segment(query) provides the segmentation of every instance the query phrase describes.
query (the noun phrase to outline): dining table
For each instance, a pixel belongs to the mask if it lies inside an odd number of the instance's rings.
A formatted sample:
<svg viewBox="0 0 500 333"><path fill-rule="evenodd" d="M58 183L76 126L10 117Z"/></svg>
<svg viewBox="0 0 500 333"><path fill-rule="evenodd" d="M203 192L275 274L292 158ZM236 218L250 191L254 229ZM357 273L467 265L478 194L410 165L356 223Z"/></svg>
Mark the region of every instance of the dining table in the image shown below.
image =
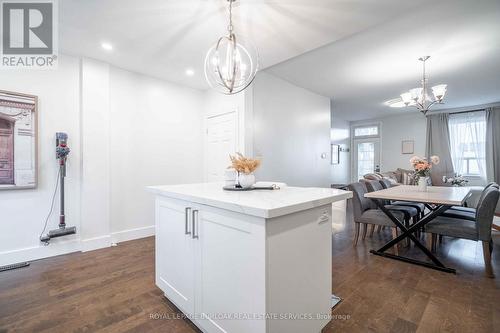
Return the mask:
<svg viewBox="0 0 500 333"><path fill-rule="evenodd" d="M429 223L452 206L462 206L472 193L470 187L460 187L428 186L425 191L419 190L419 186L409 185L400 185L381 190L365 193L364 196L371 199L389 218L401 232L398 236L385 244L377 250L370 250L372 254L430 268L449 273L456 273L455 269L447 267L426 247L416 235L416 232L421 230ZM385 207L387 201L400 201L426 204L426 214L419 220L415 223L406 227L404 222L396 217L390 210ZM406 239L408 239L429 258L431 262L397 255L387 252L387 250Z"/></svg>

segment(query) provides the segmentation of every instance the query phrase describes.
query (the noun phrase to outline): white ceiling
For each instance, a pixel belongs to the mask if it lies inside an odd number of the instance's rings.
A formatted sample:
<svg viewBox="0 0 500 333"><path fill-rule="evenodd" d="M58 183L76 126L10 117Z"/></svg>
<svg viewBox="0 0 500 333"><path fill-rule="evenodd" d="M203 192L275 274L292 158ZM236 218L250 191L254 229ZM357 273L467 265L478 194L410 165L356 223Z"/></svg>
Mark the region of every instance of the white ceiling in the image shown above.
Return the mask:
<svg viewBox="0 0 500 333"><path fill-rule="evenodd" d="M227 25L227 0L105 0L60 0L59 4L60 32L60 50L64 53L95 58L129 70L143 73L196 88L206 89L203 71L204 56L209 48L225 30ZM424 4L430 4L432 0L403 1L399 0L237 0L234 11L236 33L241 32L255 42L260 54L262 68L276 64L322 46L342 39L412 11ZM335 78L330 77L319 85L315 84L316 78L311 74L322 67L306 61L307 66L311 66L311 72L303 71L308 68L294 68L294 63L274 68L274 72L311 89L325 93L335 92L338 85ZM114 46L113 52L107 52L99 46L105 40ZM191 77L184 75L187 68L193 68L196 74ZM322 63L326 66L330 62L323 59ZM306 74L301 80L298 73ZM335 73L331 65L328 70Z"/></svg>
<svg viewBox="0 0 500 333"><path fill-rule="evenodd" d="M500 101L500 0L452 0L450 1L434 1L431 6L422 6L395 19L336 42L312 51L272 67L268 71L287 80L333 99L334 111L344 119L351 120L367 119L405 112L411 112L412 109L396 109L385 106L383 102L396 97L401 93L420 84L421 76L421 65L417 58L423 55L432 55L427 66L431 84L448 83L448 91L444 108L460 107L490 103Z"/></svg>

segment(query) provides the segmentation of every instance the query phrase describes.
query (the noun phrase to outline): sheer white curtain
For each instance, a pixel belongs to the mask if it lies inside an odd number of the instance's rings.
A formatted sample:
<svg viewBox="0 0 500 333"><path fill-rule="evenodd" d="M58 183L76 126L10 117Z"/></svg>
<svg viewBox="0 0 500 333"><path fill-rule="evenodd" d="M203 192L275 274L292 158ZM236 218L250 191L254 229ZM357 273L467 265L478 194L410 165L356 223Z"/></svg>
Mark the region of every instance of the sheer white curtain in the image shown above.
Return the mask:
<svg viewBox="0 0 500 333"><path fill-rule="evenodd" d="M486 181L485 141L486 141L486 111L476 111L474 112L458 113L449 115L450 147L454 170L458 173L468 176L478 176L484 181Z"/></svg>

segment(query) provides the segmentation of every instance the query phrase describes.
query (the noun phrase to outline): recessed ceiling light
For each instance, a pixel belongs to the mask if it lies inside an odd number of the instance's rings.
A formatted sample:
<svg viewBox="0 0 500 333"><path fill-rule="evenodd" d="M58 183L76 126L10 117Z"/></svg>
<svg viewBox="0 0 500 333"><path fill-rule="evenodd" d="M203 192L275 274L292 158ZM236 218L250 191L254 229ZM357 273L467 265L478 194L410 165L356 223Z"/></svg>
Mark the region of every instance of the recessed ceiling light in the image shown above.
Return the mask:
<svg viewBox="0 0 500 333"><path fill-rule="evenodd" d="M193 76L195 73L193 69L189 68L187 70L186 68L185 74L188 76Z"/></svg>
<svg viewBox="0 0 500 333"><path fill-rule="evenodd" d="M112 44L111 44L107 42L103 42L102 41L101 46L104 50L109 51L113 50L113 48Z"/></svg>

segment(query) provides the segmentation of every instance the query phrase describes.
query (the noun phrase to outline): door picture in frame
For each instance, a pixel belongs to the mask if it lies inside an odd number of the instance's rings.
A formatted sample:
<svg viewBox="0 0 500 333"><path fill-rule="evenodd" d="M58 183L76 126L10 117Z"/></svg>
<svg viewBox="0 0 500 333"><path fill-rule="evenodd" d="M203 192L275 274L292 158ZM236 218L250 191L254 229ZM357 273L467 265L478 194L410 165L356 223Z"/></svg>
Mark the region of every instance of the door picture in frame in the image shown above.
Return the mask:
<svg viewBox="0 0 500 333"><path fill-rule="evenodd" d="M11 189L18 189L35 188L37 184L37 96L5 91L0 90L0 190Z"/></svg>
<svg viewBox="0 0 500 333"><path fill-rule="evenodd" d="M331 164L339 164L340 162L340 145L336 144L332 144L331 147Z"/></svg>

